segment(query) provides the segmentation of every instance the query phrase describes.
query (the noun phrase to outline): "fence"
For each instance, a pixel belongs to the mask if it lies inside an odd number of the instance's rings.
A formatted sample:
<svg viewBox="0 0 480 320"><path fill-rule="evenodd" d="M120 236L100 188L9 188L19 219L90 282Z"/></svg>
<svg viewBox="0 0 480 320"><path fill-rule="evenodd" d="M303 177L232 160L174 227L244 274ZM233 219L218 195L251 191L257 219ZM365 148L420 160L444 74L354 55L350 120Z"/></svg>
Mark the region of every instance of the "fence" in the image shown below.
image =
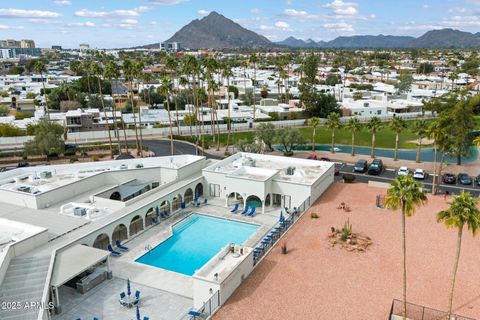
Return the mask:
<svg viewBox="0 0 480 320"><path fill-rule="evenodd" d="M447 320L447 312L442 311L407 302L406 318L410 320ZM398 300L394 298L391 308L390 313L389 320L399 320L403 319L404 312L404 308L403 301ZM451 320L474 320L476 319L464 317L452 314L451 316Z"/></svg>
<svg viewBox="0 0 480 320"><path fill-rule="evenodd" d="M202 307L196 310L194 310L195 314L189 312L182 317L181 316L181 320L193 319L200 320L209 319L213 314L220 306L220 293L221 292L217 291L210 297L210 299L204 303Z"/></svg>

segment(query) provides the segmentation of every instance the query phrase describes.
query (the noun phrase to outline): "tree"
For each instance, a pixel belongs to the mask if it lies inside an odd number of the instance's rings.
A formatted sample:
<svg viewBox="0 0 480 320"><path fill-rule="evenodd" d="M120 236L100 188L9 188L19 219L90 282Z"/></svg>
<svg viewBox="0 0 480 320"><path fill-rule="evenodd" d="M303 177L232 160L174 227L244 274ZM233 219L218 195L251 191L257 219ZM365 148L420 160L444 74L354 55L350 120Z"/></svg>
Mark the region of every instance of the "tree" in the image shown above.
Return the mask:
<svg viewBox="0 0 480 320"><path fill-rule="evenodd" d="M327 85L331 86L335 86L337 84L341 83L341 81L339 77L336 73L329 73L326 78L325 83Z"/></svg>
<svg viewBox="0 0 480 320"><path fill-rule="evenodd" d="M380 129L383 125L379 117L373 116L375 117L370 118L368 122L366 123L366 127L370 132L372 134L371 147L371 158L375 158L375 144L376 134Z"/></svg>
<svg viewBox="0 0 480 320"><path fill-rule="evenodd" d="M323 93L319 92L314 88L310 89L303 85L300 88L300 99L305 108L305 110L309 117L313 117L326 118L330 113L335 112L339 112L339 107L335 98L333 95Z"/></svg>
<svg viewBox="0 0 480 320"><path fill-rule="evenodd" d="M129 96L129 102L132 107L135 133L135 138L137 153L138 154L140 150L140 145L137 125L136 114L134 106L136 105L134 99L133 86L133 82L135 74L135 69L134 62L128 58L123 59L123 65L122 67L125 80L128 84Z"/></svg>
<svg viewBox="0 0 480 320"><path fill-rule="evenodd" d="M64 128L60 125L56 123L52 122L48 120L42 120L35 126L34 133L35 136L33 140L25 143L25 153L30 155L39 154L45 155L47 157L47 161L49 161L51 155L60 154L64 149L64 142L62 138L64 132Z"/></svg>
<svg viewBox="0 0 480 320"><path fill-rule="evenodd" d="M475 236L477 231L480 227L480 212L477 205L478 199L473 197L468 193L463 192L459 195L455 196L448 209L441 211L437 214L437 222L443 222L447 228L457 228L457 242L455 260L452 273L451 286L449 298L449 303L447 319L451 318L453 300L456 277L460 257L462 240L464 226L466 225L468 230Z"/></svg>
<svg viewBox="0 0 480 320"><path fill-rule="evenodd" d="M117 93L118 83L118 79L120 76L120 71L117 65L114 60L109 60L106 64L104 70L104 77L109 80L110 84L114 83L111 81L115 80L115 93ZM117 139L118 149L121 153L120 133L119 135L118 121L116 118L116 112L117 110L116 101L114 97L114 89L112 84L111 87L111 96L113 103L113 115L114 129L116 133ZM124 138L126 150L128 154L128 146L125 128L123 125L124 131ZM122 119L119 120L123 121Z"/></svg>
<svg viewBox="0 0 480 320"><path fill-rule="evenodd" d="M340 121L340 117L338 113L330 113L327 119L326 123L326 127L331 130L332 134L331 139L332 137L331 144L331 153L335 153L335 132L336 130L341 128L343 126L342 125Z"/></svg>
<svg viewBox="0 0 480 320"><path fill-rule="evenodd" d="M196 123L195 115L191 114L188 114L184 116L183 121L185 124L185 125L189 126L190 130L190 136L193 136L192 128Z"/></svg>
<svg viewBox="0 0 480 320"><path fill-rule="evenodd" d="M43 92L43 93L45 96L45 109L47 117L47 119L50 119L48 104L48 96L47 91L45 85L45 80L43 76L43 75L46 71L46 68L44 63L40 60L36 60L35 64L34 64L33 68L36 73L40 74L42 82Z"/></svg>
<svg viewBox="0 0 480 320"><path fill-rule="evenodd" d="M313 117L308 120L308 125L313 128L312 137L312 152L315 153L315 143L316 129L320 124L320 119L317 117Z"/></svg>
<svg viewBox="0 0 480 320"><path fill-rule="evenodd" d="M423 74L427 75L433 72L434 72L435 69L433 64L426 62L422 63L420 63L417 68L416 71L417 74Z"/></svg>
<svg viewBox="0 0 480 320"><path fill-rule="evenodd" d="M444 133L441 124L438 120L433 120L435 121L431 122L426 131L426 135L429 139L433 140L434 158L433 171L432 194L436 195L437 187L436 182L437 176L437 163L438 145L442 138ZM441 175L439 174L438 174L439 177Z"/></svg>
<svg viewBox="0 0 480 320"><path fill-rule="evenodd" d="M396 84L395 85L395 89L396 87L398 93L401 94L410 91L412 85L414 81L414 80L411 74L405 71L401 71Z"/></svg>
<svg viewBox="0 0 480 320"><path fill-rule="evenodd" d="M404 176L398 176L392 181L387 193L385 201L385 206L390 209L395 210L401 209L402 246L403 256L403 319L406 320L407 308L407 284L406 243L406 217L411 217L415 212L417 208L426 203L428 199L425 194L421 189L421 186L415 181L411 175L406 175Z"/></svg>
<svg viewBox="0 0 480 320"><path fill-rule="evenodd" d="M289 156L293 155L293 151L295 147L295 146L300 145L304 143L304 140L300 133L298 129L294 128L287 127L281 129L277 131L277 140L283 147L283 151L285 156Z"/></svg>
<svg viewBox="0 0 480 320"><path fill-rule="evenodd" d="M353 94L353 98L355 101L360 100L363 98L363 93L360 91L355 91Z"/></svg>
<svg viewBox="0 0 480 320"><path fill-rule="evenodd" d="M318 66L319 62L318 57L313 54L312 54L305 58L305 59L302 65L302 69L305 76L304 81L307 85L314 86L316 82L316 78L318 70Z"/></svg>
<svg viewBox="0 0 480 320"><path fill-rule="evenodd" d="M170 142L171 154L173 157L174 153L173 136L172 122L170 108L170 93L171 93L173 89L173 85L172 81L168 78L167 77L163 77L161 82L160 91L162 95L166 96L166 102L169 120L170 136Z"/></svg>
<svg viewBox="0 0 480 320"><path fill-rule="evenodd" d="M227 137L227 141L226 145L225 152L228 152L230 143L231 132L232 126L231 110L230 83L230 78L233 77L233 73L231 69L231 66L227 63L225 63L221 71L222 73L222 77L226 78L227 80L227 96L228 112L227 119L228 117L228 122L224 120L224 121L227 125L228 132ZM237 97L238 95L238 90L236 87L232 87L237 90ZM234 93L234 98L235 96L235 91Z"/></svg>
<svg viewBox="0 0 480 320"><path fill-rule="evenodd" d="M0 123L0 137L7 137L22 136L25 134L24 131L17 127L7 123L3 124Z"/></svg>
<svg viewBox="0 0 480 320"><path fill-rule="evenodd" d="M398 150L399 136L402 131L407 128L407 124L405 120L403 118L399 117L395 117L390 121L389 125L390 129L396 134L395 141L394 157L393 160L396 161L398 160Z"/></svg>
<svg viewBox="0 0 480 320"><path fill-rule="evenodd" d="M254 53L252 53L249 60L253 65L254 71L254 78L252 79L253 89L253 121L255 121L256 113L256 74L258 59L257 55Z"/></svg>
<svg viewBox="0 0 480 320"><path fill-rule="evenodd" d="M255 131L255 135L258 140L263 142L267 147L270 151L274 150L273 149L272 144L274 143L276 134L275 130L275 126L271 123L260 123L262 124L258 125Z"/></svg>
<svg viewBox="0 0 480 320"><path fill-rule="evenodd" d="M357 117L353 117L351 118L350 118L346 125L346 127L351 133L351 156L355 156L355 136L356 132L357 132L363 128L363 125Z"/></svg>
<svg viewBox="0 0 480 320"><path fill-rule="evenodd" d="M427 124L425 120L419 120L415 122L414 122L413 126L412 131L417 135L418 139L417 147L416 160L417 163L420 163L421 158L421 154L422 142L425 137L427 133Z"/></svg>

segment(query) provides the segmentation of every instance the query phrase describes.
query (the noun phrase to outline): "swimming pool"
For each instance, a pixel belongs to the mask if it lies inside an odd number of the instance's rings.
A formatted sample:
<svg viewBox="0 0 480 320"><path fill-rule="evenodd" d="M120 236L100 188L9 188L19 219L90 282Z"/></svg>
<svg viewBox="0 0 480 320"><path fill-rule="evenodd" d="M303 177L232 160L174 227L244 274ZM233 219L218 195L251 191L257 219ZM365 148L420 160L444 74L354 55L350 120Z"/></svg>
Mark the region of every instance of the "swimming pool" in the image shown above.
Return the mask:
<svg viewBox="0 0 480 320"><path fill-rule="evenodd" d="M242 244L254 233L261 227L259 225L234 221L197 214L193 214L188 217L173 227L173 235L169 238L136 260L136 262L164 269L191 276L215 255L226 245L230 243Z"/></svg>

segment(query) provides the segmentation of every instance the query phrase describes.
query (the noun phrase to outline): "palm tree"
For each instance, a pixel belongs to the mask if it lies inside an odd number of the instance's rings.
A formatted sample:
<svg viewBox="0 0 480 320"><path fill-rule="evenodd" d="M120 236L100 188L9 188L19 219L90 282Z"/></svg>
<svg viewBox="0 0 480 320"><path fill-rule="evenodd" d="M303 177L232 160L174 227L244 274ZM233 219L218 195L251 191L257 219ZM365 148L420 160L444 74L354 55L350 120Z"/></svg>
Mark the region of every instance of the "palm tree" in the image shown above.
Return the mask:
<svg viewBox="0 0 480 320"><path fill-rule="evenodd" d="M355 136L356 132L362 129L363 125L357 117L354 117L350 118L346 125L346 127L351 133L351 156L355 156Z"/></svg>
<svg viewBox="0 0 480 320"><path fill-rule="evenodd" d="M126 57L123 61L123 71L125 80L128 84L130 102L132 107L133 116L134 124L135 136L137 153L137 155L140 149L138 131L136 117L135 106L133 94L133 80L135 71L134 70L134 64L132 60Z"/></svg>
<svg viewBox="0 0 480 320"><path fill-rule="evenodd" d="M342 123L340 121L340 117L338 113L333 112L328 115L326 123L327 128L331 130L332 132L331 152L331 153L335 153L335 131L336 129L340 129L342 127Z"/></svg>
<svg viewBox="0 0 480 320"><path fill-rule="evenodd" d="M315 143L316 129L320 124L320 119L317 117L313 117L308 120L308 125L313 128L312 139L312 152L315 153Z"/></svg>
<svg viewBox="0 0 480 320"><path fill-rule="evenodd" d="M457 228L457 242L455 259L451 282L451 286L447 319L451 318L453 298L457 271L460 257L463 231L465 224L474 237L477 231L480 227L480 212L477 206L477 198L472 197L469 193L462 192L460 195L454 197L453 201L447 210L440 211L437 215L437 222L443 222L447 228Z"/></svg>
<svg viewBox="0 0 480 320"><path fill-rule="evenodd" d="M473 141L473 143L476 147L480 148L480 136L477 136Z"/></svg>
<svg viewBox="0 0 480 320"><path fill-rule="evenodd" d="M366 124L367 129L371 132L372 136L371 147L371 158L375 158L375 146L376 134L380 129L383 125L379 117L373 116L375 117L370 118L368 122Z"/></svg>
<svg viewBox="0 0 480 320"><path fill-rule="evenodd" d="M93 61L90 67L91 75L92 73L93 77L97 79L97 81L102 108L106 122L108 134L110 151L110 156L112 160L114 157L112 139L110 130L109 121L106 111L106 110L103 93L102 90L102 85L100 77L104 72L103 68L102 68L98 62L94 61Z"/></svg>
<svg viewBox="0 0 480 320"><path fill-rule="evenodd" d="M455 81L459 79L459 74L457 70L456 70L452 72L448 75L448 79L452 81L452 90L456 89L454 88L455 84Z"/></svg>
<svg viewBox="0 0 480 320"><path fill-rule="evenodd" d="M222 71L222 76L227 79L227 84L228 114L228 119L227 128L228 130L227 139L225 152L228 152L229 148L231 132L232 121L231 120L231 108L230 104L231 102L229 89L230 85L230 79L233 75L233 71L232 73L231 66L227 63L226 62L223 66Z"/></svg>
<svg viewBox="0 0 480 320"><path fill-rule="evenodd" d="M253 65L254 71L253 86L253 121L255 121L256 111L256 71L257 67L258 59L257 55L254 53L252 53L249 60Z"/></svg>
<svg viewBox="0 0 480 320"><path fill-rule="evenodd" d="M411 217L415 212L417 208L427 202L427 198L425 194L421 189L421 186L409 175L404 176L398 176L392 181L387 193L385 201L385 206L393 210L401 209L402 244L403 254L403 305L404 303L403 319L406 320L407 308L407 286L406 241L406 217Z"/></svg>
<svg viewBox="0 0 480 320"><path fill-rule="evenodd" d="M180 135L179 115L178 110L177 88L176 89L175 83L179 84L177 83L179 83L178 79L176 82L175 81L178 77L178 63L176 59L172 56L170 54L167 58L166 65L165 63L166 66L174 76L174 80L173 82L174 88L173 92L175 93L174 101L175 99L175 108L176 118L177 130L177 134Z"/></svg>
<svg viewBox="0 0 480 320"><path fill-rule="evenodd" d="M434 158L433 173L432 192L435 196L437 189L436 183L437 175L437 163L438 145L439 141L440 141L443 134L443 129L440 124L439 121L435 120L428 126L426 134L427 137L433 140Z"/></svg>
<svg viewBox="0 0 480 320"><path fill-rule="evenodd" d="M45 85L45 81L43 75L46 71L46 69L45 65L42 60L37 60L34 65L34 69L36 73L40 74L40 75L42 82L43 91L45 98L45 109L48 121L49 119L50 121L50 117L48 105L48 96Z"/></svg>
<svg viewBox="0 0 480 320"><path fill-rule="evenodd" d="M405 120L403 118L399 117L394 117L389 124L390 129L396 134L395 140L394 159L392 160L397 161L398 159L398 150L399 136L402 131L407 128L407 124Z"/></svg>
<svg viewBox="0 0 480 320"><path fill-rule="evenodd" d="M173 90L173 85L172 81L168 78L167 77L163 77L161 83L160 90L161 94L165 96L166 97L166 101L169 120L170 136L170 141L171 155L175 154L174 153L173 140L173 133L171 116L170 107L170 95Z"/></svg>
<svg viewBox="0 0 480 320"><path fill-rule="evenodd" d="M418 139L418 144L417 148L416 161L418 163L420 163L420 158L422 145L422 141L425 137L427 133L427 122L424 120L419 120L413 123L413 132L417 135Z"/></svg>
<svg viewBox="0 0 480 320"><path fill-rule="evenodd" d="M134 77L137 81L137 88L139 92L140 86L140 81L144 76L144 65L143 61L139 60L134 60L133 67L133 75ZM139 115L138 121L140 129L140 138L139 142L140 146L140 156L143 157L143 127L141 117L141 109L139 105L138 112L138 117Z"/></svg>

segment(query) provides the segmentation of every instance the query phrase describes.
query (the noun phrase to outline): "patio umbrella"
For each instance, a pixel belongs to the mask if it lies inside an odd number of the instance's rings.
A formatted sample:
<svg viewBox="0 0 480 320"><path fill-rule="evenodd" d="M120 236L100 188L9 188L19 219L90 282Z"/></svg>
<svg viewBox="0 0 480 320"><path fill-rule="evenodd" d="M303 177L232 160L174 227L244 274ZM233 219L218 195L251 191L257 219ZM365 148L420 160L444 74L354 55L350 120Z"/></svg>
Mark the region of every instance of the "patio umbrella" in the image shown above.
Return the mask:
<svg viewBox="0 0 480 320"><path fill-rule="evenodd" d="M136 318L137 320L141 320L140 312L139 307L137 304L136 311Z"/></svg>
<svg viewBox="0 0 480 320"><path fill-rule="evenodd" d="M283 212L282 210L280 216L279 221L280 223L284 223L285 221L284 214L283 216Z"/></svg>
<svg viewBox="0 0 480 320"><path fill-rule="evenodd" d="M158 206L155 207L155 211L157 218L160 214L160 211Z"/></svg>
<svg viewBox="0 0 480 320"><path fill-rule="evenodd" d="M127 279L127 293L130 298L131 295L131 288L130 281L131 280Z"/></svg>

